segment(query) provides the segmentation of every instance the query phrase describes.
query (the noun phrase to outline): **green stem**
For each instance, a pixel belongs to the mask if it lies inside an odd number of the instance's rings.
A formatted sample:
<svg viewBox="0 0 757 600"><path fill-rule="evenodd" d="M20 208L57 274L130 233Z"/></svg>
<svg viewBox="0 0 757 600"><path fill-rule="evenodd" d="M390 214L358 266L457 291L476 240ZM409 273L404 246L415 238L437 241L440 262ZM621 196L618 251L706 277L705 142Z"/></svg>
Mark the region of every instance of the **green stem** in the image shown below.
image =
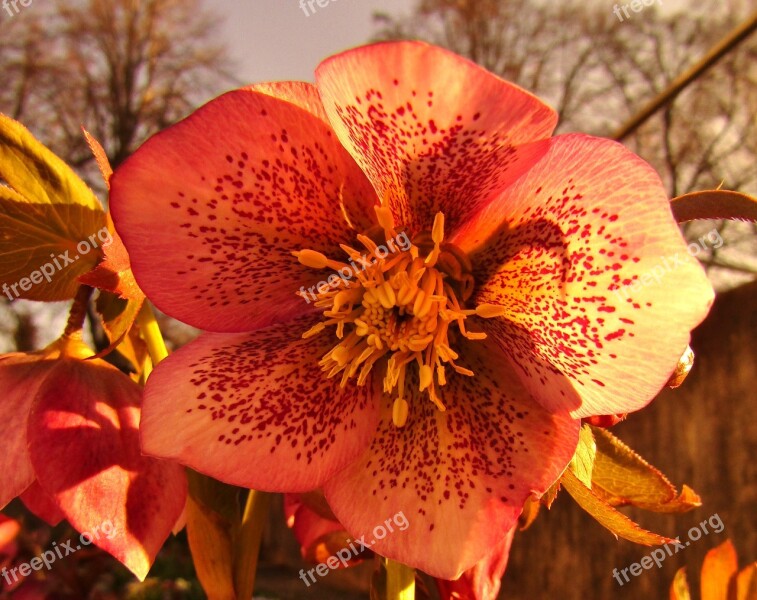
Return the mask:
<svg viewBox="0 0 757 600"><path fill-rule="evenodd" d="M389 559L385 559L385 563L387 575L386 588L386 600L414 600L415 596L415 574L414 569L403 564Z"/></svg>
<svg viewBox="0 0 757 600"><path fill-rule="evenodd" d="M267 520L270 505L273 494L254 490L250 490L248 495L238 539L235 560L235 587L239 600L250 600L253 594L258 561L259 550L264 526Z"/></svg>
<svg viewBox="0 0 757 600"><path fill-rule="evenodd" d="M149 302L145 300L143 305L138 314L137 319L141 334L146 343L153 367L168 356L168 352L158 324Z"/></svg>

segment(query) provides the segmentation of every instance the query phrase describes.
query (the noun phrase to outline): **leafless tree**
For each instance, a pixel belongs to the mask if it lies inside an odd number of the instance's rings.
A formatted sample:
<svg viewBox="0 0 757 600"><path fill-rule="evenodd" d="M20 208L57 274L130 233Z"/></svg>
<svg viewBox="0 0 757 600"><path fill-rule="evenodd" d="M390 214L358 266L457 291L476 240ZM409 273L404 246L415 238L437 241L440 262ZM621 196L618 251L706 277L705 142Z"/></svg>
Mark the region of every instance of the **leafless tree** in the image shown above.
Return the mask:
<svg viewBox="0 0 757 600"><path fill-rule="evenodd" d="M112 163L118 165L148 136L185 115L195 106L231 83L230 66L224 46L213 41L218 20L204 10L199 0L71 0L59 2L52 8L32 6L3 23L0 62L5 84L0 95L0 110L26 123L59 154L75 166L82 166L92 159L83 141L80 128L83 124L103 145Z"/></svg>
<svg viewBox="0 0 757 600"><path fill-rule="evenodd" d="M378 39L410 38L423 39L444 46L475 61L490 70L534 92L553 104L560 114L559 132L578 131L609 136L655 95L659 93L747 14L748 2L705 0L675 13L660 10L656 5L620 18L612 12L612 6L570 1L551 3L523 0L419 0L409 16L399 17L377 14ZM720 186L753 194L757 192L757 122L753 114L757 99L757 41L747 40L624 142L657 168L671 195ZM725 267L734 273L755 270L751 261L739 255L755 253L753 226L732 222L715 224L728 239L722 250L709 249L701 257L707 265ZM691 228L689 233L701 235L701 227L712 229L713 223Z"/></svg>

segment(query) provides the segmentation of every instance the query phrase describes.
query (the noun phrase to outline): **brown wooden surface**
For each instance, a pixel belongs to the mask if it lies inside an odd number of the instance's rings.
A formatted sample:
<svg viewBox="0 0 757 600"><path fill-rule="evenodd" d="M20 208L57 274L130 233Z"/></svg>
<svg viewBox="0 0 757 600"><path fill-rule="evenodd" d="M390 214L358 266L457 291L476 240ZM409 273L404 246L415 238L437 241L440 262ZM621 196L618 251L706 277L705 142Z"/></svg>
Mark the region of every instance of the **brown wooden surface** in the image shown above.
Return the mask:
<svg viewBox="0 0 757 600"><path fill-rule="evenodd" d="M706 321L694 332L692 343L696 356L694 369L680 389L664 391L650 406L613 428L613 432L669 477L677 487L686 482L702 497L703 507L682 515L657 515L636 510L624 511L647 528L686 541L688 530L717 512L726 528L719 534L708 534L665 561L660 569L653 567L620 587L611 572L637 562L653 549L618 540L588 517L567 494L561 493L551 511L542 513L532 528L516 536L500 598L515 599L641 599L648 600L667 599L669 586L678 567L686 565L690 583L696 588L693 598L698 599L699 571L705 552L730 537L739 552L740 566L757 559L757 335L757 282L720 295Z"/></svg>

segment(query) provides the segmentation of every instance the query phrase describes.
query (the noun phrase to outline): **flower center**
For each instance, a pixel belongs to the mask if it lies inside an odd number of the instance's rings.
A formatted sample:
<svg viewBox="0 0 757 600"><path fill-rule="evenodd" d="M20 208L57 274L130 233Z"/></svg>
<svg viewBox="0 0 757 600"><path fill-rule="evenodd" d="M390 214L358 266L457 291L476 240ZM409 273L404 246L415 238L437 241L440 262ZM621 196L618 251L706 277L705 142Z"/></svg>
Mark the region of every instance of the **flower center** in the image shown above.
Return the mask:
<svg viewBox="0 0 757 600"><path fill-rule="evenodd" d="M397 233L388 207L376 207L379 227L356 237L365 250L361 252L349 246L341 246L349 258L349 263L332 260L312 249L292 252L304 266L320 269L328 268L336 271L328 279L308 289L300 288L298 295L324 309L324 320L303 334L303 339L313 336L334 325L338 343L321 358L320 365L329 378L341 374L341 386L355 376L359 385L363 385L374 364L383 357L388 357L383 386L386 393L398 392L393 407L393 421L398 428L405 424L410 409L404 393L407 368L417 363L419 386L440 411L446 410L437 390L446 384L446 370L449 366L459 375L473 376L473 372L457 364L458 355L451 346L450 336L460 335L472 340L485 339L485 333L466 331L465 318L474 314L487 318L500 311L485 304L475 310L462 308L473 292L472 266L466 254L451 243L444 242L444 215L437 212L431 231L422 232L411 241L405 232Z"/></svg>

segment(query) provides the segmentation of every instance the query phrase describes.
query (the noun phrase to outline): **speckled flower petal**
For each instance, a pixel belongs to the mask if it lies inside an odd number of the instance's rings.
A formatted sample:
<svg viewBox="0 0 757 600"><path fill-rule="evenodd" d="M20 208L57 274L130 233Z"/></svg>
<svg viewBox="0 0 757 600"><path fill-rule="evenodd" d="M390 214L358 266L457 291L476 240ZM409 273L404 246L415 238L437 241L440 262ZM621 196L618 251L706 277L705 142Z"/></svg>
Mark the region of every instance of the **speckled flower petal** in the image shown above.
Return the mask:
<svg viewBox="0 0 757 600"><path fill-rule="evenodd" d="M340 377L327 379L318 364L319 358L335 343L332 334L304 340L299 336L318 320L301 319L285 324L280 324L248 334L206 334L181 349L160 364L150 377L145 390L143 415L141 426L143 451L151 455L173 459L227 483L269 491L308 491L314 489L357 457L369 443L378 419L378 408L370 382L359 388L351 382L344 388L339 387Z"/></svg>
<svg viewBox="0 0 757 600"><path fill-rule="evenodd" d="M499 200L471 220L453 241L471 254L480 286L472 302L503 306L506 316L486 321L486 329L516 366L527 388L546 408L571 410L574 417L632 412L646 405L666 383L687 345L690 331L706 316L714 293L699 263L689 253L671 213L664 188L653 168L617 143L582 135L566 135L551 139L548 154L516 184L503 192Z"/></svg>
<svg viewBox="0 0 757 600"><path fill-rule="evenodd" d="M466 343L460 350L461 363L475 372L474 378L452 373L439 392L447 410L441 413L424 394L417 392L417 378L407 384L413 390L408 421L401 429L392 425L392 399L385 399L378 432L362 457L324 485L324 493L335 515L351 534L371 545L377 553L445 579L453 579L487 555L515 524L525 501L532 492L542 493L560 476L576 449L579 422L564 415L550 414L531 398L494 344L487 342ZM383 535L378 526L386 527L389 519L395 532ZM401 531L402 518L392 519L401 512L409 524Z"/></svg>
<svg viewBox="0 0 757 600"><path fill-rule="evenodd" d="M492 194L524 172L538 158L533 147L516 149L518 145L545 138L550 135L557 121L556 113L530 93L497 77L471 62L444 49L417 42L393 42L361 47L332 57L317 67L316 78L326 111L339 138L368 176L381 198L388 196L396 221L410 228L413 233L430 226L437 211L444 211L449 232L492 198Z"/></svg>
<svg viewBox="0 0 757 600"><path fill-rule="evenodd" d="M111 207L115 224L128 250L133 272L140 286L162 311L197 327L213 331L246 331L294 316L309 308L295 293L301 285L322 279L306 269L290 253L308 247L335 256L342 256L338 244L354 240L355 228L362 230L374 223L375 194L364 175L339 143L330 127L321 119L295 104L313 105L314 100L306 88L289 87L279 89L287 101L273 97L278 87L269 85L265 92L244 89L228 93L204 106L183 121L152 137L116 171L111 181Z"/></svg>
<svg viewBox="0 0 757 600"><path fill-rule="evenodd" d="M326 123L329 122L318 91L317 87L311 83L294 81L279 81L275 82L264 82L251 85L247 89L267 94L274 97L294 104L316 116Z"/></svg>

